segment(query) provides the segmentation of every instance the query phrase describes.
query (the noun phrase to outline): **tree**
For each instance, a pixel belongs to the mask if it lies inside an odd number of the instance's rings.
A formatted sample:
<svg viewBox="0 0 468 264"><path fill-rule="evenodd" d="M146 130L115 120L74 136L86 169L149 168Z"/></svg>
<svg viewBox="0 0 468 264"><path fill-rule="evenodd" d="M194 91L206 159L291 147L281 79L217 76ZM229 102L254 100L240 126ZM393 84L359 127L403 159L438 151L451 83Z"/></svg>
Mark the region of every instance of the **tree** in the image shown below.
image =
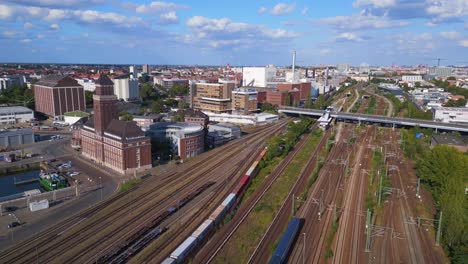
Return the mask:
<svg viewBox="0 0 468 264"><path fill-rule="evenodd" d="M122 121L132 121L133 119L133 115L128 112L124 111L122 112L121 113L120 111L119 116Z"/></svg>
<svg viewBox="0 0 468 264"><path fill-rule="evenodd" d="M86 107L89 108L93 108L93 98L94 92L89 91L85 91L85 97Z"/></svg>
<svg viewBox="0 0 468 264"><path fill-rule="evenodd" d="M184 122L185 120L185 115L183 111L177 111L173 117L172 120L175 122Z"/></svg>
<svg viewBox="0 0 468 264"><path fill-rule="evenodd" d="M467 104L467 100L466 99L462 99L454 100L450 99L444 106L449 107L463 107Z"/></svg>
<svg viewBox="0 0 468 264"><path fill-rule="evenodd" d="M188 109L190 105L188 103L181 101L179 101L178 104L178 108L181 109Z"/></svg>
<svg viewBox="0 0 468 264"><path fill-rule="evenodd" d="M154 96L154 91L153 87L149 84L148 83L144 83L141 88L140 95L140 96L142 99L143 100L147 100Z"/></svg>
<svg viewBox="0 0 468 264"><path fill-rule="evenodd" d="M263 112L272 112L276 113L278 108L276 105L272 105L272 104L268 102L264 102L262 105L261 110Z"/></svg>
<svg viewBox="0 0 468 264"><path fill-rule="evenodd" d="M187 85L174 84L169 90L168 92L169 96L173 97L178 96L183 96L188 95L189 91L189 86Z"/></svg>
<svg viewBox="0 0 468 264"><path fill-rule="evenodd" d="M451 77L447 77L446 80L455 80L457 79L453 76L449 76Z"/></svg>
<svg viewBox="0 0 468 264"><path fill-rule="evenodd" d="M156 100L152 102L151 107L151 112L157 114L161 113L163 110L163 106L161 102L157 100Z"/></svg>
<svg viewBox="0 0 468 264"><path fill-rule="evenodd" d="M451 147L442 145L438 145L426 152L422 159L417 162L417 172L422 181L429 186L438 210L443 212L442 229L442 241L448 246L450 255L454 258L457 258L457 254L466 254L466 246L468 242L468 222L467 201L465 195L465 187L468 180L468 156Z"/></svg>
<svg viewBox="0 0 468 264"><path fill-rule="evenodd" d="M421 82L415 82L415 87L419 88L420 86L421 88Z"/></svg>

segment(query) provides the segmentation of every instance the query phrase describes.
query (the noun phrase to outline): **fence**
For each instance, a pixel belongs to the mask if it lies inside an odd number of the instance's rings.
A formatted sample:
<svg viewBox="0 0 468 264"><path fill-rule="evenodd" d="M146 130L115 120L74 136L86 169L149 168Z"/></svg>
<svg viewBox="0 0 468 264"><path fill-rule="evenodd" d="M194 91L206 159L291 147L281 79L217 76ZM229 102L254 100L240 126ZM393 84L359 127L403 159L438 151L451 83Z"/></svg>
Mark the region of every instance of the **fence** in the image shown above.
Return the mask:
<svg viewBox="0 0 468 264"><path fill-rule="evenodd" d="M94 185L92 186L77 186L79 187L74 186L68 187L61 189L53 191L36 194L28 196L6 201L0 202L0 216L5 210L5 208L10 207L21 208L25 208L29 207L29 202L36 202L47 199L50 202L59 201L63 200L99 189L101 187L98 185Z"/></svg>

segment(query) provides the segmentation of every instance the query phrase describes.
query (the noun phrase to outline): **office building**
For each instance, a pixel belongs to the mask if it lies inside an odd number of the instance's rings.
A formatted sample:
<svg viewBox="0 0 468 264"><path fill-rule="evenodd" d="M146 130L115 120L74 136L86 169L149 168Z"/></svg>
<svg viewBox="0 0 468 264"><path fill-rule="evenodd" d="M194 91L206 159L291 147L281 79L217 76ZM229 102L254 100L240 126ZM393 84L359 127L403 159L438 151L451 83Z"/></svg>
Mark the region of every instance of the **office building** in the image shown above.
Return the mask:
<svg viewBox="0 0 468 264"><path fill-rule="evenodd" d="M277 70L275 66L271 65L270 65L266 67L244 67L243 70L243 81L242 85L244 86L265 87L269 87L269 83L274 81L275 77L276 79L276 74Z"/></svg>
<svg viewBox="0 0 468 264"><path fill-rule="evenodd" d="M299 92L299 101L304 102L310 98L311 94L311 82L297 82L295 83L279 83L276 88L280 91L289 91L298 90Z"/></svg>
<svg viewBox="0 0 468 264"><path fill-rule="evenodd" d="M34 114L33 110L30 109L25 107L19 106L14 106L10 107L0 107L0 124L9 124L24 123L29 122L34 119Z"/></svg>
<svg viewBox="0 0 468 264"><path fill-rule="evenodd" d="M421 75L403 75L402 77L402 81L409 82L422 82L423 80Z"/></svg>
<svg viewBox="0 0 468 264"><path fill-rule="evenodd" d="M453 69L449 67L433 67L429 68L429 75L432 79L432 77L436 78L437 77L446 78L452 76L453 76Z"/></svg>
<svg viewBox="0 0 468 264"><path fill-rule="evenodd" d="M79 85L77 81L69 76L57 75L49 75L44 77L34 85L34 92L36 111L41 112L49 116L56 117L62 117L66 112L81 111L85 111L86 106L85 103L85 96L83 86Z"/></svg>
<svg viewBox="0 0 468 264"><path fill-rule="evenodd" d="M366 74L370 72L370 66L367 64L364 63L360 65L359 68L359 72L362 73L366 73Z"/></svg>
<svg viewBox="0 0 468 264"><path fill-rule="evenodd" d="M433 117L434 121L437 121L445 123L447 123L468 124L468 108L466 107L438 107L432 109L433 113Z"/></svg>
<svg viewBox="0 0 468 264"><path fill-rule="evenodd" d="M142 67L142 72L148 74L150 73L151 69L150 70L150 65L146 64L145 63Z"/></svg>
<svg viewBox="0 0 468 264"><path fill-rule="evenodd" d="M26 82L26 77L22 75L6 75L2 77L0 77L0 90L8 89L13 87L14 86L23 86Z"/></svg>
<svg viewBox="0 0 468 264"><path fill-rule="evenodd" d="M151 145L150 140L136 123L132 121L124 121L118 120L117 98L114 94L114 84L106 75L101 75L96 82L96 93L93 97L94 105L94 115L85 122L80 130L81 144L82 155L98 163L103 165L120 174L130 174L145 170L152 167L151 152Z"/></svg>
<svg viewBox="0 0 468 264"><path fill-rule="evenodd" d="M147 131L147 135L161 142L168 142L170 145L173 153L176 153L183 160L187 158L196 156L204 151L204 140L205 132L204 127L200 125L177 122L161 122L150 125Z"/></svg>
<svg viewBox="0 0 468 264"><path fill-rule="evenodd" d="M187 79L169 78L164 78L157 76L156 75L153 79L154 84L156 85L160 85L166 89L170 89L171 88L175 85L188 86L189 84L189 80Z"/></svg>
<svg viewBox="0 0 468 264"><path fill-rule="evenodd" d="M140 99L139 92L139 83L138 79L134 78L131 78L130 74L124 74L126 75L121 75L113 78L112 80L114 83L114 93L117 97L118 100L131 101L135 101Z"/></svg>
<svg viewBox="0 0 468 264"><path fill-rule="evenodd" d="M95 91L95 85L94 80L85 78L81 78L83 79L76 79L79 85L83 86L84 91L88 91L93 92Z"/></svg>
<svg viewBox="0 0 468 264"><path fill-rule="evenodd" d="M195 95L193 98L193 108L197 110L215 112L215 113L230 112L231 110L231 101L232 91L236 85L230 81L225 83L196 83Z"/></svg>
<svg viewBox="0 0 468 264"><path fill-rule="evenodd" d="M346 73L350 71L350 65L348 64L338 64L337 67L337 71L342 73Z"/></svg>
<svg viewBox="0 0 468 264"><path fill-rule="evenodd" d="M253 112L258 110L258 104L257 99L258 93L256 89L249 88L245 87L235 89L232 93L232 110L235 111L246 113Z"/></svg>

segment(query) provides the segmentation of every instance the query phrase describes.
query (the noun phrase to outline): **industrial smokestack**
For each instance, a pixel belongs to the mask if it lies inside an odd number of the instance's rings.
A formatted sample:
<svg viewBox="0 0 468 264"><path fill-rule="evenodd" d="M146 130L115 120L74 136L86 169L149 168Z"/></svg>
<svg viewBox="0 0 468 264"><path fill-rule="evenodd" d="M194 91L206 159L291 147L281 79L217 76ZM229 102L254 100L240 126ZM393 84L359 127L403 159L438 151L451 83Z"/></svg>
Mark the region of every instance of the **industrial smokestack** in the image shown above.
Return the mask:
<svg viewBox="0 0 468 264"><path fill-rule="evenodd" d="M296 50L293 50L293 54L292 69L292 80L294 83L295 79L295 72L296 56Z"/></svg>

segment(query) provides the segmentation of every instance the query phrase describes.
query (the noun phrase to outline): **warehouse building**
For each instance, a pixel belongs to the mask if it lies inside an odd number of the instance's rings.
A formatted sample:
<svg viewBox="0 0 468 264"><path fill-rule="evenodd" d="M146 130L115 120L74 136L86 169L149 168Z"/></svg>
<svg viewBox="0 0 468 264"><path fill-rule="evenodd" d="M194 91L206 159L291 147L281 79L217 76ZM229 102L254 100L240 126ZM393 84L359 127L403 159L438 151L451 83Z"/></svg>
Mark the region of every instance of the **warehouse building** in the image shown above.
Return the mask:
<svg viewBox="0 0 468 264"><path fill-rule="evenodd" d="M13 106L11 107L0 107L0 124L7 124L24 123L29 122L34 119L34 114L33 110L30 109L22 106Z"/></svg>
<svg viewBox="0 0 468 264"><path fill-rule="evenodd" d="M468 108L466 107L440 107L436 108L433 108L433 117L434 121L437 121L445 123L449 123L468 124Z"/></svg>
<svg viewBox="0 0 468 264"><path fill-rule="evenodd" d="M0 147L12 147L21 145L34 143L34 133L32 129L28 128L25 129L9 130L0 131Z"/></svg>

